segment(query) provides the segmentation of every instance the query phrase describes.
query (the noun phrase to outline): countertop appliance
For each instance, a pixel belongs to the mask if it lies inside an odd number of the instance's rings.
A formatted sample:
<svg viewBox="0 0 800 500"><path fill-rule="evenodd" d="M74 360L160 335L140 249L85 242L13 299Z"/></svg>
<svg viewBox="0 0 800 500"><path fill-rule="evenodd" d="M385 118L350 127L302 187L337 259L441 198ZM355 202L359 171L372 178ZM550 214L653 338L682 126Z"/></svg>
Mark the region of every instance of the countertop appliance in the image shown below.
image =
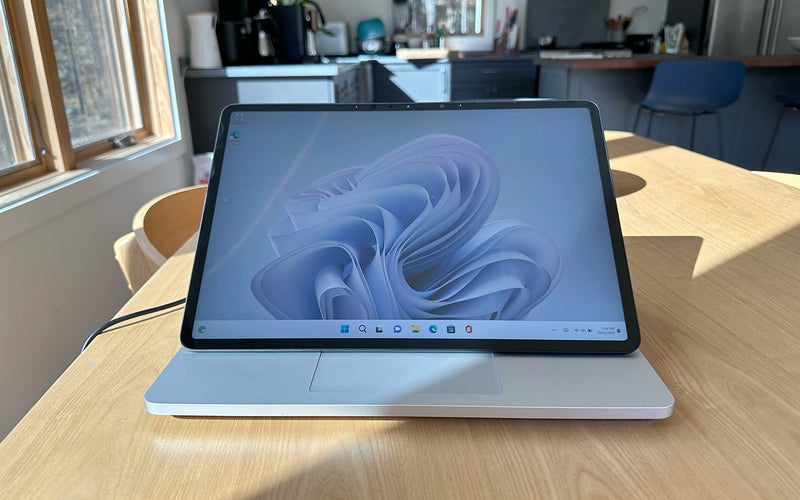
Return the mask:
<svg viewBox="0 0 800 500"><path fill-rule="evenodd" d="M383 54L387 53L388 43L385 27L380 18L372 18L361 21L358 25L357 30L357 44L359 53L368 54Z"/></svg>
<svg viewBox="0 0 800 500"><path fill-rule="evenodd" d="M218 2L219 18L217 25L217 36L224 66L245 65L259 65L277 62L282 63L295 63L318 62L319 58L316 48L315 34L325 22L321 9L313 0L306 0L300 4L280 6L273 6L270 0L230 0Z"/></svg>
<svg viewBox="0 0 800 500"><path fill-rule="evenodd" d="M289 5L269 7L269 12L275 20L277 26L276 49L279 61L283 63L296 63L319 62L319 55L316 48L315 34L321 25L325 25L325 19L320 8L315 2L307 1L300 5Z"/></svg>
<svg viewBox="0 0 800 500"><path fill-rule="evenodd" d="M261 65L277 62L273 45L276 27L274 21L267 11L267 0L241 0L239 1L220 1L218 7L218 21L216 27L216 33L224 66L251 65Z"/></svg>

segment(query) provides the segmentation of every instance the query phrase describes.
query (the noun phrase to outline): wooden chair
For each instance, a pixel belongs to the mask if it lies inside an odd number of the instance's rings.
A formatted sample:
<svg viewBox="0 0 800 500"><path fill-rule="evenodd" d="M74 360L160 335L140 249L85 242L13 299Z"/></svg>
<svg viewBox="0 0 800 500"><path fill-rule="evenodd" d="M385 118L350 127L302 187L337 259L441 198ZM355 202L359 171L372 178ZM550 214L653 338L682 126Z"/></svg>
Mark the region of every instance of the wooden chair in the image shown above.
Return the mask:
<svg viewBox="0 0 800 500"><path fill-rule="evenodd" d="M114 253L128 284L129 289L134 293L194 234L198 231L207 187L202 185L175 190L154 198L140 208L134 216L132 224L133 231L119 238L114 244Z"/></svg>

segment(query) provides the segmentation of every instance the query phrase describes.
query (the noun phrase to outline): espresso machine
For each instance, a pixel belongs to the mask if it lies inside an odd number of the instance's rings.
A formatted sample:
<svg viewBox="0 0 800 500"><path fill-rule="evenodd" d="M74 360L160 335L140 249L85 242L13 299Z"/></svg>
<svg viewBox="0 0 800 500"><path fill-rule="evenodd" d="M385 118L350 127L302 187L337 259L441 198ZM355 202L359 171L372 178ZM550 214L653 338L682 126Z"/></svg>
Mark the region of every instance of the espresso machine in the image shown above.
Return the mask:
<svg viewBox="0 0 800 500"><path fill-rule="evenodd" d="M280 63L291 64L318 62L319 58L316 49L314 35L325 22L319 6L314 1L307 1L300 5L277 6L274 0L226 0L218 2L219 13L217 27L217 33L223 65L227 66L234 65L250 65Z"/></svg>
<svg viewBox="0 0 800 500"><path fill-rule="evenodd" d="M274 44L277 28L267 8L267 1L259 2L252 0L227 0L218 2L217 35L223 66L270 64L279 62Z"/></svg>

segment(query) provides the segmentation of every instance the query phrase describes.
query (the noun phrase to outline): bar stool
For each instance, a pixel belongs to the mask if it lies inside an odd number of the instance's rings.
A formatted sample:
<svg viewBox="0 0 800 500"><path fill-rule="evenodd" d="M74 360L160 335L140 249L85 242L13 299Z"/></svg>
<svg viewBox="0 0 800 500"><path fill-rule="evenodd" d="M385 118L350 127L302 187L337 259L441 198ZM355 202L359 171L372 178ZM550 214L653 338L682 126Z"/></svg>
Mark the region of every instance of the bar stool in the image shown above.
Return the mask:
<svg viewBox="0 0 800 500"><path fill-rule="evenodd" d="M650 111L646 135L650 137L653 114L666 115L691 116L692 120L690 144L689 149L694 149L696 118L701 115L715 114L717 118L717 134L720 159L723 155L722 138L722 126L719 110L734 103L740 95L744 80L745 66L740 60L670 60L660 62L655 69L647 95L640 104L637 113L633 129L635 133L643 109Z"/></svg>
<svg viewBox="0 0 800 500"><path fill-rule="evenodd" d="M771 152L774 145L776 136L787 110L793 110L795 111L800 110L800 98L783 95L777 95L774 99L783 104L783 106L773 131L768 148L767 149L762 164L762 169L765 169Z"/></svg>

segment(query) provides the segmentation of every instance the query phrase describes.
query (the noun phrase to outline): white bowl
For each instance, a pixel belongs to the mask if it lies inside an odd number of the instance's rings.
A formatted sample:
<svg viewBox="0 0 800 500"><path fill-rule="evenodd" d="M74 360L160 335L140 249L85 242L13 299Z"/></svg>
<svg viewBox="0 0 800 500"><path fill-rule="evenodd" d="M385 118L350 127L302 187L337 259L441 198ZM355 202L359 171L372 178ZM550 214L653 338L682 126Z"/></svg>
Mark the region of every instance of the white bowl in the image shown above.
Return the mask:
<svg viewBox="0 0 800 500"><path fill-rule="evenodd" d="M791 46L796 50L800 51L800 36L791 36L793 37L788 37L788 40Z"/></svg>

